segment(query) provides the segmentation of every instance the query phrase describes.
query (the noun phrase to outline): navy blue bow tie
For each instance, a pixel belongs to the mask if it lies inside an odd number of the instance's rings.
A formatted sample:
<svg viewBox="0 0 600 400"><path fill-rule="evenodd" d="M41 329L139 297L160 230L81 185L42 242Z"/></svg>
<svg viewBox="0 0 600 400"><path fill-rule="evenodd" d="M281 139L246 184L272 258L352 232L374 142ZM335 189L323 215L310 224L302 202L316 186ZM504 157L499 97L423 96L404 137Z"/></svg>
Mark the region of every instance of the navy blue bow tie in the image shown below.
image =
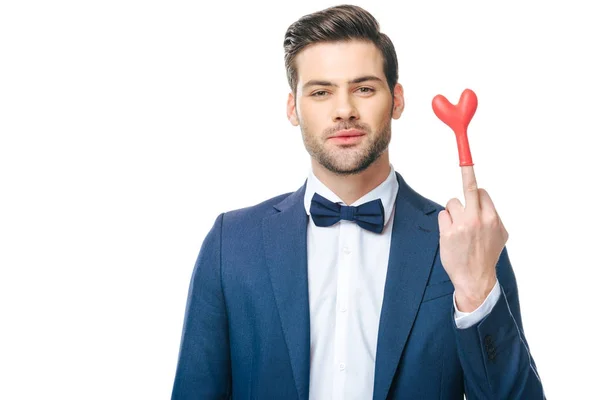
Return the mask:
<svg viewBox="0 0 600 400"><path fill-rule="evenodd" d="M384 223L384 208L381 200L377 199L360 205L356 207L352 206L344 206L330 201L317 193L315 193L311 201L310 214L316 226L325 227L333 225L342 219L350 221L354 221L363 228L373 232L380 233L383 231Z"/></svg>

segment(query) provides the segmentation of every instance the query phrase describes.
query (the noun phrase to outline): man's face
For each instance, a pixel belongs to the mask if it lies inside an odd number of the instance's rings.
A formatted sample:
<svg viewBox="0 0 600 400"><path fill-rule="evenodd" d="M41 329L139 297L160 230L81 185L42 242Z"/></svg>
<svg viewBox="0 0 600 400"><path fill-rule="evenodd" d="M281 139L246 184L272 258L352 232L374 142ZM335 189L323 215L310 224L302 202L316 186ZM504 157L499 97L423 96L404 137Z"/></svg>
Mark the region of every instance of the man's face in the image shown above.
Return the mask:
<svg viewBox="0 0 600 400"><path fill-rule="evenodd" d="M309 46L301 51L296 58L298 81L295 98L290 94L288 101L288 117L294 126L300 125L305 147L314 160L330 171L342 175L356 174L366 169L387 149L391 139L391 118L399 118L403 108L402 87L397 83L394 97L390 92L383 69L383 56L373 43L359 41L320 43ZM356 132L344 132L353 128ZM357 134L361 136L348 137Z"/></svg>

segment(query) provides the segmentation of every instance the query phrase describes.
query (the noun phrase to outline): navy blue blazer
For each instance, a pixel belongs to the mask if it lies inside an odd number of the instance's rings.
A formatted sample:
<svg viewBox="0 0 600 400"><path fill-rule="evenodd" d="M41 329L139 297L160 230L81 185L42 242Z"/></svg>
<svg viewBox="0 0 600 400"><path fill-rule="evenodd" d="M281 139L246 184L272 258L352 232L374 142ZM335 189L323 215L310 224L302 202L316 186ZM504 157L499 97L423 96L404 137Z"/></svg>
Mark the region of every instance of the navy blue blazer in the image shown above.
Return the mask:
<svg viewBox="0 0 600 400"><path fill-rule="evenodd" d="M273 198L255 206L220 214L203 242L190 283L172 399L309 399L310 335L306 242L308 217L303 204L306 182L298 191ZM397 172L399 187L396 202L389 260L378 334L373 399L462 399L465 392L469 399L543 399L543 389L523 332L516 282L506 249L502 252L497 265L497 276L502 289L501 297L489 315L473 327L461 331L454 323L452 295L454 288L440 261L438 215L443 207L413 191Z"/></svg>

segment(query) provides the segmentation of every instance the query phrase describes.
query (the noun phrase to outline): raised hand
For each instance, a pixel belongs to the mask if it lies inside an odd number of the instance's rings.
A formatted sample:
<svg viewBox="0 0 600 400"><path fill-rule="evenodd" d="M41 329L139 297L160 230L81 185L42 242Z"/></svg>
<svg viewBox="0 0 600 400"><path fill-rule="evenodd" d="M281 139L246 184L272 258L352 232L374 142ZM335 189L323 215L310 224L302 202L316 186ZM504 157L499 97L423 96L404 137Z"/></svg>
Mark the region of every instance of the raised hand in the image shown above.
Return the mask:
<svg viewBox="0 0 600 400"><path fill-rule="evenodd" d="M496 265L500 255L508 239L508 234L487 191L477 187L473 166L461 167L464 193L465 197L465 206L456 198L449 200L445 209L438 214L438 218L440 233L440 253L441 261L455 288L455 298L458 309L463 312L472 312L480 306L493 288L496 282Z"/></svg>
<svg viewBox="0 0 600 400"><path fill-rule="evenodd" d="M457 140L465 201L465 206L456 198L449 200L445 209L438 214L440 234L440 255L442 264L454 285L456 303L459 310L465 312L472 312L480 306L493 288L497 280L495 267L504 246L508 239L508 234L487 191L477 186L467 135L467 128L477 108L477 97L473 91L466 89L462 94L459 102L455 107L444 96L436 95L431 103L435 114L454 131Z"/></svg>

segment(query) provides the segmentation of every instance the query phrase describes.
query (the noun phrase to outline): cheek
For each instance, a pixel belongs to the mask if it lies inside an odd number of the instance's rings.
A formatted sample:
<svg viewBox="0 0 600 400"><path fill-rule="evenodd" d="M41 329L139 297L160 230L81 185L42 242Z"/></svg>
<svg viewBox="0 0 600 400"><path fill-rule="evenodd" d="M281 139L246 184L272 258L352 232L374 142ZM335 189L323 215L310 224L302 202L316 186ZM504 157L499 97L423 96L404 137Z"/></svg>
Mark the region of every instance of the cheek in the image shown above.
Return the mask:
<svg viewBox="0 0 600 400"><path fill-rule="evenodd" d="M368 118L378 123L388 117L390 114L392 107L391 99L384 98L381 94L378 98L372 98L367 102L359 110L364 118Z"/></svg>
<svg viewBox="0 0 600 400"><path fill-rule="evenodd" d="M368 126L369 130L373 133L379 132L386 124L389 117L389 113L382 112L381 110L377 110L377 111L370 114L367 119L365 115L362 119L362 123Z"/></svg>
<svg viewBox="0 0 600 400"><path fill-rule="evenodd" d="M308 121L315 121L320 119L325 113L324 107L320 107L313 104L306 103L308 104L302 104L301 109L302 117Z"/></svg>
<svg viewBox="0 0 600 400"><path fill-rule="evenodd" d="M312 107L304 106L299 108L298 109L298 115L300 122L305 128L309 129L311 133L317 133L322 131L327 128L325 127L327 119L325 112L317 107Z"/></svg>
<svg viewBox="0 0 600 400"><path fill-rule="evenodd" d="M392 116L392 105L390 104L386 104L385 106L380 108L377 110L377 114L375 116L374 124L379 130L389 124Z"/></svg>
<svg viewBox="0 0 600 400"><path fill-rule="evenodd" d="M393 104L390 97L390 99L386 99L381 102L377 110L378 118L380 120L382 120L390 118Z"/></svg>

